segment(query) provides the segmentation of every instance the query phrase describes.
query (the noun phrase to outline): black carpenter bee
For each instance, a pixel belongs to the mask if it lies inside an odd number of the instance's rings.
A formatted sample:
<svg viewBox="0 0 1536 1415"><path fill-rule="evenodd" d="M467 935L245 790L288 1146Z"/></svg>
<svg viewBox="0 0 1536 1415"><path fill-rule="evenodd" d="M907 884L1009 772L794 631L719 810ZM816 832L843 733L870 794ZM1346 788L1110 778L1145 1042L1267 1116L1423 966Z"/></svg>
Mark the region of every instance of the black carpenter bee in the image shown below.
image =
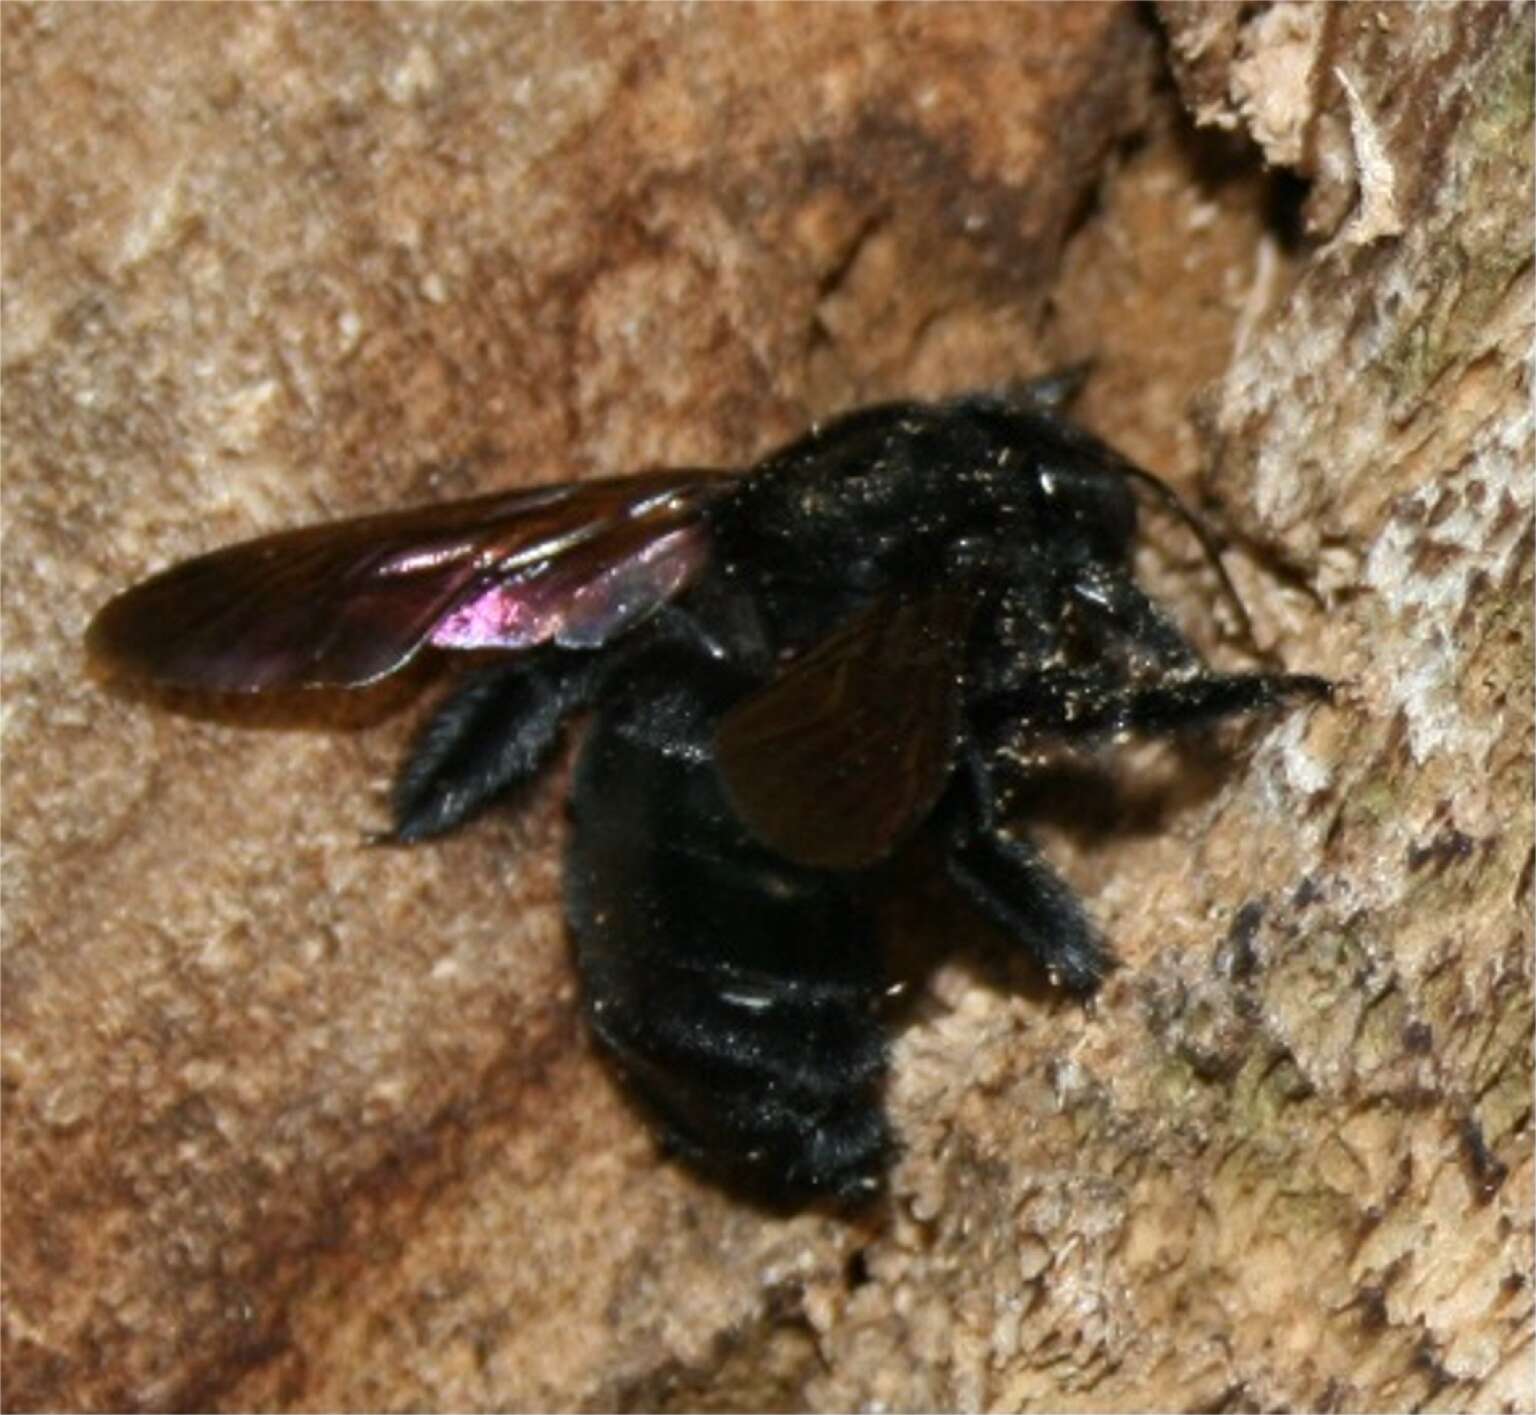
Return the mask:
<svg viewBox="0 0 1536 1415"><path fill-rule="evenodd" d="M881 1096L888 1051L879 1006L888 986L867 892L871 870L921 830L934 837L959 891L1066 991L1091 995L1113 960L1074 894L1003 817L1011 743L1098 743L1129 732L1161 734L1329 692L1316 676L1215 673L1132 578L1136 485L1172 494L1059 412L1074 378L1039 379L1014 395L878 405L834 419L739 475L685 469L515 491L267 536L180 564L115 598L94 620L88 644L100 661L164 684L230 693L361 686L398 671L423 648L509 651L468 678L426 723L393 788L394 840L414 842L452 829L529 781L550 758L570 717L590 709L593 719L574 773L565 897L592 1027L675 1153L767 1199L792 1206L822 1194L857 1203L877 1190L893 1149Z"/></svg>

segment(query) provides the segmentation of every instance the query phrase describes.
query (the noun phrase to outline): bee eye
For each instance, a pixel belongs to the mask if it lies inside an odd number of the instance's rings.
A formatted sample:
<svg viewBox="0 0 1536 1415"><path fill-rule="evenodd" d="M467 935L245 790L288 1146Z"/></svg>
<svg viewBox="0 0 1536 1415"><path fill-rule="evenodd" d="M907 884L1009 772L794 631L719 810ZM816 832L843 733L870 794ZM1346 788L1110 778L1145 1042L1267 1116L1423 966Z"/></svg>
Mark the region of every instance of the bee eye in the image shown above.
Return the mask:
<svg viewBox="0 0 1536 1415"><path fill-rule="evenodd" d="M1099 555L1116 553L1129 544L1136 527L1135 501L1125 477L1095 466L1069 470L1050 465L1042 467L1035 478L1041 520L1054 531L1075 536Z"/></svg>

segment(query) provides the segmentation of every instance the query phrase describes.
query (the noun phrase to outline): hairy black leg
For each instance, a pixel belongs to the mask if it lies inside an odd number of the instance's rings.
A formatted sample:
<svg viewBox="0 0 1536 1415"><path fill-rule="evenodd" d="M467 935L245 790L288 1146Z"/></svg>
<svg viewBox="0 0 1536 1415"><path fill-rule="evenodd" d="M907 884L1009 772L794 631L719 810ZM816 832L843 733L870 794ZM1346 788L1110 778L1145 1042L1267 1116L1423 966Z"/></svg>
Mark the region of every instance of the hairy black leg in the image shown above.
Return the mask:
<svg viewBox="0 0 1536 1415"><path fill-rule="evenodd" d="M856 1202L873 1194L891 1149L881 1101L886 1045L876 1009L883 992L883 967L873 922L846 875L794 865L766 850L747 833L728 806L711 750L718 716L750 683L737 670L673 645L659 647L612 679L582 751L572 792L573 827L566 877L567 908L595 1033L614 1056L636 1096L656 1114L672 1150L771 1201L791 1205L821 1193Z"/></svg>
<svg viewBox="0 0 1536 1415"><path fill-rule="evenodd" d="M474 673L438 707L419 734L393 789L394 841L406 844L435 836L460 826L498 798L532 778L550 757L566 718L590 703L602 673L598 655L545 648Z"/></svg>
<svg viewBox="0 0 1536 1415"><path fill-rule="evenodd" d="M1326 700L1332 693L1329 681L1310 675L1239 674L1223 675L1203 673L1148 685L1128 682L1123 677L1098 670L1040 670L981 700L973 707L972 722L979 739L990 744L1005 740L1011 729L1035 729L1071 736L1101 736L1127 732L1158 734L1207 726L1228 716L1278 707L1298 699Z"/></svg>
<svg viewBox="0 0 1536 1415"><path fill-rule="evenodd" d="M949 876L984 917L1023 948L1055 984L1081 996L1093 993L1116 965L1113 953L1088 917L1075 893L1051 868L1032 843L1005 830L997 816L992 774L980 752L972 752L950 798L946 863Z"/></svg>

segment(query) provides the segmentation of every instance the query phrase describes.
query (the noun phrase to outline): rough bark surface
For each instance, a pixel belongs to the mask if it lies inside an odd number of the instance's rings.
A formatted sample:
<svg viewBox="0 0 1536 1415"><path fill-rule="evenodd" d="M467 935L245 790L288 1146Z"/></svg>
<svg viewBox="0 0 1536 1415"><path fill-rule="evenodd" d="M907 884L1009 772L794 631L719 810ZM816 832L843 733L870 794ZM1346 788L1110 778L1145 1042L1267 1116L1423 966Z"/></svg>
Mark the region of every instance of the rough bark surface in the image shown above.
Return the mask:
<svg viewBox="0 0 1536 1415"><path fill-rule="evenodd" d="M9 1408L1532 1408L1531 592L1532 10L1518 5L1160 6L834 7L8 7L4 22L4 1401ZM260 530L476 490L658 464L741 464L820 415L875 397L989 385L1090 353L1099 361L1080 414L1147 464L1206 497L1265 643L1343 684L1337 707L1255 727L1217 752L1129 753L1102 819L1046 808L1039 832L1126 960L1090 1015L1000 972L980 927L938 893L913 892L894 919L918 999L897 1046L890 1104L905 1145L887 1204L861 1221L762 1215L662 1161L584 1038L559 915L560 788L429 851L360 847L413 718L409 689L270 709L145 701L106 691L81 661L81 629L108 593L166 562ZM1211 640L1203 586L1170 536L1147 573Z"/></svg>

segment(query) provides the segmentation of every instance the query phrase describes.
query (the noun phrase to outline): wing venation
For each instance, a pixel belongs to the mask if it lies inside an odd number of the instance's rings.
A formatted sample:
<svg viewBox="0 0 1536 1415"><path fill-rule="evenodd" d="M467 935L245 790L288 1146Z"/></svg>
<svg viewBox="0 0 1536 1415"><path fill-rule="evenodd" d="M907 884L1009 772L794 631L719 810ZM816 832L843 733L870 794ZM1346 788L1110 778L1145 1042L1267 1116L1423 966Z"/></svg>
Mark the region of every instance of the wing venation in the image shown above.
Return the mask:
<svg viewBox="0 0 1536 1415"><path fill-rule="evenodd" d="M882 600L788 665L776 679L735 706L723 719L716 741L719 765L734 808L757 837L785 857L816 867L850 870L869 866L889 854L930 812L950 774L958 741L964 647L973 606L969 595L945 589L910 598Z"/></svg>
<svg viewBox="0 0 1536 1415"><path fill-rule="evenodd" d="M171 686L226 692L365 685L400 669L429 641L448 648L525 648L551 639L593 647L680 591L707 561L708 535L699 512L731 482L727 473L672 471L507 492L342 521L263 537L181 563L117 596L95 618L86 639L91 653L110 668Z"/></svg>

